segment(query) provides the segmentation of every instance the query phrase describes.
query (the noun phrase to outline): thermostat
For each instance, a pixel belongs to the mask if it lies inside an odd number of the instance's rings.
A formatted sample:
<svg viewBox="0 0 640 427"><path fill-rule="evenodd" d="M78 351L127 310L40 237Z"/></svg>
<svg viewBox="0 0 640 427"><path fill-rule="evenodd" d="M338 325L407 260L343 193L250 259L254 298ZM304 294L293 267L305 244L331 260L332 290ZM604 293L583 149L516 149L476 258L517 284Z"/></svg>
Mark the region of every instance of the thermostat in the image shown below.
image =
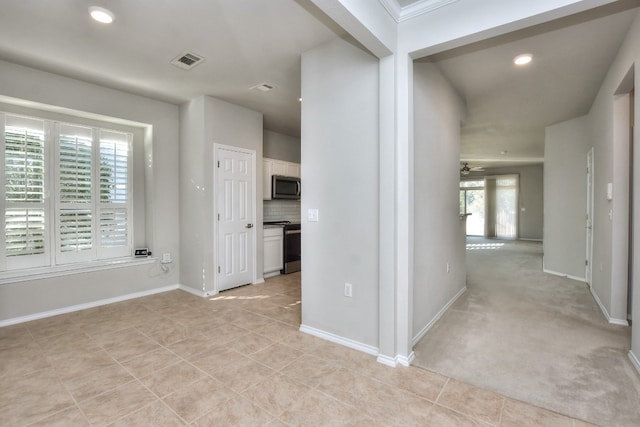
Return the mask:
<svg viewBox="0 0 640 427"><path fill-rule="evenodd" d="M135 257L146 257L151 256L152 252L147 249L149 248L136 248L134 254Z"/></svg>

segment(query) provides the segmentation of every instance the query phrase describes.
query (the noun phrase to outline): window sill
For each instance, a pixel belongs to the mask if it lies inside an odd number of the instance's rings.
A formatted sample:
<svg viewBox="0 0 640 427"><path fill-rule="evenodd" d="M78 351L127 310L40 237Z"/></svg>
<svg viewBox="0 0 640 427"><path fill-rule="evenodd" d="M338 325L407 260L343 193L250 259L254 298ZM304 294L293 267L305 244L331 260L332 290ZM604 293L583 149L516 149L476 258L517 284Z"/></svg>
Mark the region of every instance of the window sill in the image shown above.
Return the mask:
<svg viewBox="0 0 640 427"><path fill-rule="evenodd" d="M155 257L137 258L129 257L102 261L96 261L50 267L33 268L26 270L17 270L0 272L0 285L18 282L37 280L76 274L84 273L149 264L155 263L159 259Z"/></svg>

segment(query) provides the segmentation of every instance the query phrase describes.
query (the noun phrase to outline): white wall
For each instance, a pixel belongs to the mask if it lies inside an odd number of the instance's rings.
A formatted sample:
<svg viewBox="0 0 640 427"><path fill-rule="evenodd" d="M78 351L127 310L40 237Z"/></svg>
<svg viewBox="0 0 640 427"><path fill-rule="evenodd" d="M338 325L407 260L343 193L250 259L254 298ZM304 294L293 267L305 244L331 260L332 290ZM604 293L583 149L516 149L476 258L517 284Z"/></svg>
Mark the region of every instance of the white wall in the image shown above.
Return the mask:
<svg viewBox="0 0 640 427"><path fill-rule="evenodd" d="M319 222L308 222L303 213L302 264L302 325L373 347L378 346L378 60L345 41L337 40L307 52L302 55L302 133L301 142L302 178L304 185L302 200L302 213L311 208L319 209ZM344 282L353 283L353 298L343 297Z"/></svg>
<svg viewBox="0 0 640 427"><path fill-rule="evenodd" d="M264 132L263 149L263 154L265 158L269 158L297 163L300 163L301 155L300 137L298 138L276 132L265 130Z"/></svg>
<svg viewBox="0 0 640 427"><path fill-rule="evenodd" d="M626 287L626 257L625 246L628 235L627 224L624 219L628 214L628 199L624 188L628 186L628 151L614 142L614 100L618 88L631 67L635 64L636 74L636 89L638 81L638 65L640 58L640 16L636 18L630 30L604 80L588 116L590 132L595 149L594 222L594 255L593 288L611 318L623 321L626 317L627 298ZM635 142L639 141L637 130L639 103L637 95L635 101ZM609 182L613 183L614 192L612 202L606 199L606 187ZM612 219L609 218L609 210L612 214ZM636 340L635 345L640 346Z"/></svg>
<svg viewBox="0 0 640 427"><path fill-rule="evenodd" d="M90 304L100 300L121 297L125 295L149 291L178 283L179 270L178 193L178 162L179 110L177 106L17 65L0 61L0 96L15 98L25 105L34 107L34 103L53 110L70 114L77 112L89 113L89 118L110 117L150 125L152 130L145 135L145 154L148 167L146 173L146 238L151 250L155 253L171 252L175 261L171 274L162 274L158 263L126 267L89 273L0 285L0 322L82 304Z"/></svg>
<svg viewBox="0 0 640 427"><path fill-rule="evenodd" d="M472 172L465 178L489 176L492 175L502 175L517 174L519 178L518 209L517 213L518 217L518 235L519 239L543 240L543 168L543 164L534 165L488 168L481 172ZM524 212L520 209L525 208Z"/></svg>
<svg viewBox="0 0 640 427"><path fill-rule="evenodd" d="M182 257L180 283L201 292L214 289L213 260L205 257L205 246L209 244L213 235L212 227L207 227L205 231L199 228L206 223L207 211L210 219L214 195L205 193L212 191L213 177L212 166L213 158L205 159L205 97L202 96L182 105L180 109L181 126L180 133L180 192L179 196L180 216L180 249ZM211 257L212 248L206 255Z"/></svg>
<svg viewBox="0 0 640 427"><path fill-rule="evenodd" d="M587 151L591 147L588 129L588 117L581 117L546 127L545 138L544 193L544 241L543 246L545 270L578 278L585 278L586 230L586 165ZM601 172L595 167L596 176Z"/></svg>
<svg viewBox="0 0 640 427"><path fill-rule="evenodd" d="M607 3L613 0L547 0L514 5L511 0L492 0L479 6L472 0L460 0L448 6L397 25L378 3L365 0L311 0L324 12L380 59L379 112L380 137L379 142L380 157L379 208L380 219L379 230L380 315L379 319L380 355L386 359L381 361L391 364L398 362L408 364L411 358L411 336L413 269L413 213L413 58L515 30ZM303 111L308 100L304 98Z"/></svg>
<svg viewBox="0 0 640 427"><path fill-rule="evenodd" d="M256 192L255 196L256 210L256 263L257 281L262 280L263 261L262 228L262 166L263 124L262 114L209 96L201 96L181 106L180 177L180 217L181 251L183 262L180 279L181 284L202 293L209 294L215 292L215 263L216 237L214 233L214 143L252 150L256 152Z"/></svg>
<svg viewBox="0 0 640 427"><path fill-rule="evenodd" d="M466 285L464 222L459 219L459 169L460 147L460 122L464 115L465 108L461 99L447 81L433 64L415 63L414 68L414 168L414 234L413 335L421 336L424 329L435 319L438 314ZM447 273L447 262L451 271Z"/></svg>

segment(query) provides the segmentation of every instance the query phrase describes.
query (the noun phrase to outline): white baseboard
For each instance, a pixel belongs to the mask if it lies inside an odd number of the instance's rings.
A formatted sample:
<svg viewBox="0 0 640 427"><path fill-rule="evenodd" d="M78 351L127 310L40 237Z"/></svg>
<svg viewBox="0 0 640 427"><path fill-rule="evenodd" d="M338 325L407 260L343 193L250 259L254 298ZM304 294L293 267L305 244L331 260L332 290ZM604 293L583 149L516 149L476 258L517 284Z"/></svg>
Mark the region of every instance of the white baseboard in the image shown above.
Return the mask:
<svg viewBox="0 0 640 427"><path fill-rule="evenodd" d="M547 269L543 267L543 272L557 276L563 277L578 281L585 282L586 282L586 278L585 277L581 277L569 275L564 273L558 272L551 270Z"/></svg>
<svg viewBox="0 0 640 427"><path fill-rule="evenodd" d="M263 275L264 279L265 279L277 276L281 274L279 270L278 271L270 272L271 273L266 273Z"/></svg>
<svg viewBox="0 0 640 427"><path fill-rule="evenodd" d="M407 356L399 356L401 355L396 356L396 359L400 365L406 366L408 367L415 358L415 354L412 350L411 353Z"/></svg>
<svg viewBox="0 0 640 427"><path fill-rule="evenodd" d="M591 286L590 291L595 301L599 307L604 316L610 324L618 325L623 326L629 326L627 319L622 319L612 318L609 314L606 308L601 301L599 297L595 292Z"/></svg>
<svg viewBox="0 0 640 427"><path fill-rule="evenodd" d="M257 280L253 282L252 285L256 285L265 283L264 276L263 278L255 279Z"/></svg>
<svg viewBox="0 0 640 427"><path fill-rule="evenodd" d="M393 358L388 356L378 355L377 362L394 368L400 365L406 366L410 366L411 362L415 359L415 354L413 351L407 356L403 356L397 355Z"/></svg>
<svg viewBox="0 0 640 427"><path fill-rule="evenodd" d="M192 288L188 286L182 285L178 285L178 289L192 294L199 297L204 298L214 295L215 295L219 292L213 291L203 291Z"/></svg>
<svg viewBox="0 0 640 427"><path fill-rule="evenodd" d="M628 356L631 361L632 364L638 372L639 375L640 373L640 361L631 350L628 352Z"/></svg>
<svg viewBox="0 0 640 427"><path fill-rule="evenodd" d="M467 289L466 285L439 311L429 323L419 331L417 335L412 339L412 346L415 346L433 326L444 314L455 302L456 300L462 296Z"/></svg>
<svg viewBox="0 0 640 427"><path fill-rule="evenodd" d="M308 326L302 324L299 330L304 333L338 344L372 355L377 356L378 352L378 348L362 343L324 331Z"/></svg>
<svg viewBox="0 0 640 427"><path fill-rule="evenodd" d="M520 238L517 240L524 241L528 241L539 242L543 242L543 239L524 238Z"/></svg>
<svg viewBox="0 0 640 427"><path fill-rule="evenodd" d="M387 366L393 367L393 368L397 367L398 363L397 358L393 358L388 356L381 355L377 355L377 362L378 362Z"/></svg>
<svg viewBox="0 0 640 427"><path fill-rule="evenodd" d="M180 285L171 285L163 287L119 296L90 302L42 312L0 321L0 327L12 325L64 314L119 302L179 289Z"/></svg>

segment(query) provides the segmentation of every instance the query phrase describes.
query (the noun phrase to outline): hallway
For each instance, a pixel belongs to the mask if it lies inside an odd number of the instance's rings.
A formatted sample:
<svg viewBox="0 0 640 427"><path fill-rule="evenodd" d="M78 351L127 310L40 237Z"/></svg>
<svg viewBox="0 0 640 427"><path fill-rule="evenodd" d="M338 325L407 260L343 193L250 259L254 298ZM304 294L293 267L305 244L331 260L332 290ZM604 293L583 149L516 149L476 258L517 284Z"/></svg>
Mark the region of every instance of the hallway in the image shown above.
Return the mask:
<svg viewBox="0 0 640 427"><path fill-rule="evenodd" d="M467 291L414 348L416 355L414 365L539 406L605 426L640 426L640 377L627 358L630 336L630 328L607 324L585 283L542 273L542 244L537 242L505 241L467 238Z"/></svg>

